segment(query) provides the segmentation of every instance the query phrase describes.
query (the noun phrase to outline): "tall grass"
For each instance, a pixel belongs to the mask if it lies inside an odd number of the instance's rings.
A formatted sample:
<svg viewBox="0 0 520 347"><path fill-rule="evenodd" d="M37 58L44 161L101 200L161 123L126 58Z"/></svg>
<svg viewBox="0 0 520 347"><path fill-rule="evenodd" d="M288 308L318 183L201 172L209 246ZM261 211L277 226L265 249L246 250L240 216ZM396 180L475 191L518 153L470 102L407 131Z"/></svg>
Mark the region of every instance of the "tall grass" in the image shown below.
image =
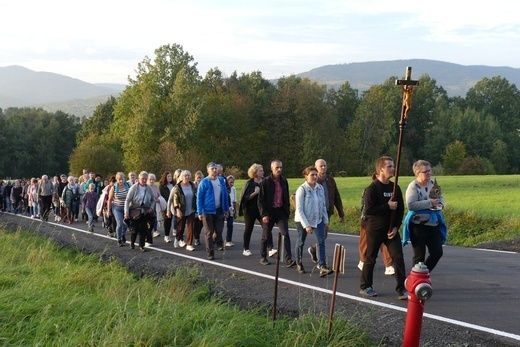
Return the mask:
<svg viewBox="0 0 520 347"><path fill-rule="evenodd" d="M328 340L326 336L328 320L323 316L303 315L297 319L279 318L273 326L268 309L262 308L251 311L245 311L212 297L209 286L194 284L196 269L182 269L162 278L139 278L129 273L115 260L108 263L102 261L102 254L85 255L72 250L60 249L50 240L21 231L10 233L0 227L1 240L0 247L0 313L0 345L9 346L257 346L371 346L372 342L366 333L337 314L332 335Z"/></svg>
<svg viewBox="0 0 520 347"><path fill-rule="evenodd" d="M448 236L448 243L453 245L472 246L482 242L520 238L520 175L490 175L488 176L441 176L437 177L445 199L446 207L443 212L445 216L449 231ZM353 233L359 233L360 199L364 188L370 184L370 177L348 177L346 178L335 178L342 200L345 213L347 218L345 223L340 223L336 213L331 222L331 229L338 232ZM415 177L401 176L398 182L404 195L408 185ZM293 194L304 180L303 178L289 179L290 190ZM239 196L245 180L236 181L237 196Z"/></svg>

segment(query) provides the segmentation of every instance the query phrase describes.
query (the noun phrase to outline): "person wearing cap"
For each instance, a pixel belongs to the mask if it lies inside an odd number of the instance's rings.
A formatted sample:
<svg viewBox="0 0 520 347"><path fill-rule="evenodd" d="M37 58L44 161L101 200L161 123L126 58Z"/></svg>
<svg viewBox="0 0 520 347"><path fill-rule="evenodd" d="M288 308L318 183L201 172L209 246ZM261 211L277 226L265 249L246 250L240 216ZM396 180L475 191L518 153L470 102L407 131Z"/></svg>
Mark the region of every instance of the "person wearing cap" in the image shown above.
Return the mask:
<svg viewBox="0 0 520 347"><path fill-rule="evenodd" d="M218 175L217 163L211 162L207 164L208 176L202 180L197 190L197 197L196 201L198 218L203 222L205 234L207 257L210 261L214 259L214 240L220 240L221 244L217 245L219 250L224 250L224 245L222 242L222 234L224 226L224 220L229 210L229 196L224 178Z"/></svg>

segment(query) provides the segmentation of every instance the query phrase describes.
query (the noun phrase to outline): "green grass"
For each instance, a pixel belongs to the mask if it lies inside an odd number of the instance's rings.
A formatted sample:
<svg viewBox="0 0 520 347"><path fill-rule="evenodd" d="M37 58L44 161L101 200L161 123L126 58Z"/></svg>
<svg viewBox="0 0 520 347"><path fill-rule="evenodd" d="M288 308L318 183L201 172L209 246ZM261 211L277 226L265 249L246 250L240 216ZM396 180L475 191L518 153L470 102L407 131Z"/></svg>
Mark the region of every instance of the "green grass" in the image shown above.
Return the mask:
<svg viewBox="0 0 520 347"><path fill-rule="evenodd" d="M520 238L520 175L492 175L488 176L441 176L437 177L439 185L441 185L446 204L444 212L448 227L448 244L464 246L473 246L481 242ZM352 233L359 233L360 198L364 189L370 182L370 177L349 177L336 179L347 218L345 223L340 223L336 213L331 222L331 229L337 232ZM401 176L398 181L404 195L408 185L414 178L409 176ZM304 179L288 179L291 193L295 192ZM235 184L238 198L245 180L237 180Z"/></svg>
<svg viewBox="0 0 520 347"><path fill-rule="evenodd" d="M327 317L304 313L297 319L279 316L274 326L269 311L266 307L248 311L240 309L213 297L208 285L195 285L196 268L180 268L176 272L161 278L141 278L129 273L116 261L104 262L101 254L84 255L74 250L61 249L49 239L38 237L24 231L8 232L0 227L1 240L0 247L0 327L0 345L5 346L250 346L374 346L366 332L339 315L335 316L334 328L329 340L326 336L328 321Z"/></svg>

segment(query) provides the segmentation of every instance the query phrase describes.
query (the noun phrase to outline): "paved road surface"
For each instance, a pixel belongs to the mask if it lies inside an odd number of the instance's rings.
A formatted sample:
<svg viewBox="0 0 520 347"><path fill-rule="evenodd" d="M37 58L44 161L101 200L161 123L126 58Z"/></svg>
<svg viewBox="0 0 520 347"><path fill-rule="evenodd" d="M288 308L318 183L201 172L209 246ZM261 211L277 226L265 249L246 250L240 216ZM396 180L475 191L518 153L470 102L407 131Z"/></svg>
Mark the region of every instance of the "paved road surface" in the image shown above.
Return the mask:
<svg viewBox="0 0 520 347"><path fill-rule="evenodd" d="M432 275L433 296L425 304L425 317L476 330L509 338L520 341L520 325L518 321L520 306L520 253L515 253L449 246L444 246L444 255ZM346 248L345 274L339 276L338 282L337 295L348 300L355 300L400 311L406 312L407 302L398 300L394 290L395 282L393 276L385 276L383 264L378 257L374 277L374 287L379 294L378 298L368 299L358 295L360 273L358 269L357 236L330 233L326 242L328 262L332 266L332 255L334 244L339 243ZM197 246L195 251L189 253L184 249L173 249L173 243L166 244L163 240L162 236L154 239L154 244L150 249L154 251L162 251L169 256L183 257L274 280L275 270L275 258L270 258L272 264L267 266L259 265L259 245L261 229L256 225L251 242L253 256L245 258L242 254L243 223L236 223L233 240L236 246L223 252L215 251L215 261L207 261L204 246ZM320 278L317 270L313 268L308 253L305 253L304 264L307 273L302 275L297 274L294 268L288 269L281 265L278 280L290 284L331 293L333 284L333 276ZM408 244L404 249L407 274L411 268L412 250ZM60 224L62 228L87 229L85 223L77 222L72 225ZM106 230L97 227L95 237L104 237L109 242L117 242L105 236ZM294 248L296 238L296 231L291 229L289 234ZM307 238L305 250L315 240L312 236ZM276 241L278 233L276 227L272 232ZM53 227L54 223L48 223L48 227Z"/></svg>

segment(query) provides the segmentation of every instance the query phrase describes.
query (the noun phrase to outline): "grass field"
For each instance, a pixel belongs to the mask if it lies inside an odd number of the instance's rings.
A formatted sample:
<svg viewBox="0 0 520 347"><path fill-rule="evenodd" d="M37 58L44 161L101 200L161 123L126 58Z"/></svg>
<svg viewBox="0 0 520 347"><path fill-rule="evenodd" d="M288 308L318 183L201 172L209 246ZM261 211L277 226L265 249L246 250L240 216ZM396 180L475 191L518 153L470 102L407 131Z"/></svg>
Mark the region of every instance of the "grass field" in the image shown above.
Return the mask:
<svg viewBox="0 0 520 347"><path fill-rule="evenodd" d="M446 206L443 212L449 228L447 244L470 246L483 242L519 238L520 234L520 175L492 175L488 176L440 176L436 178L441 186L445 200ZM349 177L345 178L336 178L347 219L346 223L340 224L336 214L331 223L331 229L338 232L357 233L359 229L360 201L363 190L370 182L370 177ZM415 177L401 176L398 182L404 194L408 185ZM290 190L293 194L298 187L305 179L289 179ZM237 180L235 184L238 198L245 180Z"/></svg>
<svg viewBox="0 0 520 347"><path fill-rule="evenodd" d="M176 273L160 278L140 278L128 272L116 260L107 264L101 254L85 255L70 249L61 249L50 239L35 236L26 231L8 232L0 227L1 240L0 247L0 313L0 345L5 346L253 346L375 346L364 330L339 315L335 315L335 324L331 336L327 339L328 318L309 313L301 315L298 319L279 317L274 326L268 309L264 307L251 311L242 310L212 296L207 286L193 284L197 267L179 268Z"/></svg>

